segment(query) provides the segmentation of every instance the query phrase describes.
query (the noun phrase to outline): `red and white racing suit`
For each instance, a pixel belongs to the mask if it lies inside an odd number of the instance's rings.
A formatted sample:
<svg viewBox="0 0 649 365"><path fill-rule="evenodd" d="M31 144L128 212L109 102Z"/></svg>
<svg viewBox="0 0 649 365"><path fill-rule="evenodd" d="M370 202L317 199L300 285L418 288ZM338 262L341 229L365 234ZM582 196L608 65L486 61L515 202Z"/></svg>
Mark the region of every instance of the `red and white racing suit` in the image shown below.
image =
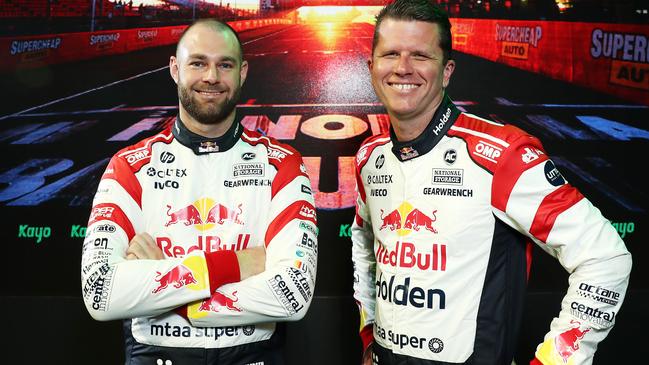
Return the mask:
<svg viewBox="0 0 649 365"><path fill-rule="evenodd" d="M624 298L631 266L631 256L616 231L594 206L563 178L537 139L512 126L507 126L460 112L446 96L426 129L415 141L399 143L392 132L372 137L364 142L357 154L357 211L352 229L354 276L354 296L360 308L361 334L365 347L374 340L375 363L437 364L455 363L476 364L510 364L516 347L531 251L530 240L557 259L570 274L568 291L544 341L537 349L536 356L543 364L590 364L598 344L610 330Z"/></svg>
<svg viewBox="0 0 649 365"><path fill-rule="evenodd" d="M138 356L128 353L131 344L167 348L190 349L222 363L235 363L235 359L224 357L225 350L269 340L276 330L275 322L301 319L307 311L313 295L317 265L317 233L314 203L309 180L300 154L291 147L246 129L236 122L222 138L208 139L189 132L178 118L171 127L115 154L102 177L94 199L82 256L82 287L85 304L91 315L98 320L131 319L127 334L127 361ZM126 260L126 251L132 236L142 232L149 232L166 256L164 260ZM266 247L265 272L240 281L235 251L262 245ZM205 355L205 349L222 349L219 353ZM187 309L185 316L175 313L178 307ZM192 360L177 354L168 358Z"/></svg>

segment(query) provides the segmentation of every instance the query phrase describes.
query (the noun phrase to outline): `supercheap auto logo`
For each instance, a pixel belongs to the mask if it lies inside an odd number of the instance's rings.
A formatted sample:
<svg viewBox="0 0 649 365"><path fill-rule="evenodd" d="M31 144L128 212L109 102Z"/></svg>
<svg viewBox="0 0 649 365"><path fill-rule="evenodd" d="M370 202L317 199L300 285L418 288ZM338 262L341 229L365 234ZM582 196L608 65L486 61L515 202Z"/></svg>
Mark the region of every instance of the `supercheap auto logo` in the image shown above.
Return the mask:
<svg viewBox="0 0 649 365"><path fill-rule="evenodd" d="M166 213L167 219L164 227L179 224L185 226L193 225L198 231L203 232L214 228L217 224L222 225L227 222L242 225L245 223L240 219L243 212L242 204L232 207L219 203L210 198L201 198L186 206L176 207L168 204Z"/></svg>
<svg viewBox="0 0 649 365"><path fill-rule="evenodd" d="M591 35L590 54L593 59L610 59L610 67L609 82L613 84L644 90L649 90L649 36L646 34L637 34L609 31L597 28L592 31Z"/></svg>
<svg viewBox="0 0 649 365"><path fill-rule="evenodd" d="M404 236L408 235L413 231L427 230L433 233L438 233L433 223L437 220L436 214L438 210L432 210L428 213L416 208L408 202L403 202L399 207L389 212L382 210L380 214L381 224L379 230L389 229L391 231L396 231L398 236Z"/></svg>
<svg viewBox="0 0 649 365"><path fill-rule="evenodd" d="M495 34L497 42L501 42L501 56L523 60L529 59L530 45L537 48L543 36L543 28L540 26L517 26L496 24L496 30Z"/></svg>

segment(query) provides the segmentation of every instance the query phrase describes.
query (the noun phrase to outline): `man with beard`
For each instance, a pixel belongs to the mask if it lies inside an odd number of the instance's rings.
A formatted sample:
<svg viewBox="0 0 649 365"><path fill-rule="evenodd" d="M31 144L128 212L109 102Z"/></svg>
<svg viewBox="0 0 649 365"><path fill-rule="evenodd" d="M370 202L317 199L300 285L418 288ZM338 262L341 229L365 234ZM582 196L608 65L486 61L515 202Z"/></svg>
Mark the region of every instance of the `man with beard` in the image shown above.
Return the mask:
<svg viewBox="0 0 649 365"><path fill-rule="evenodd" d="M126 364L283 364L283 327L275 322L298 320L305 315L313 295L317 262L317 233L314 203L309 180L300 154L289 146L255 132L245 130L236 119L235 109L248 68L237 33L226 24L213 20L200 20L186 29L177 46L176 55L170 58L170 73L178 88L179 112L174 124L160 133L115 153L102 177L94 199L82 255L82 288L84 301L91 316L99 321L124 319Z"/></svg>

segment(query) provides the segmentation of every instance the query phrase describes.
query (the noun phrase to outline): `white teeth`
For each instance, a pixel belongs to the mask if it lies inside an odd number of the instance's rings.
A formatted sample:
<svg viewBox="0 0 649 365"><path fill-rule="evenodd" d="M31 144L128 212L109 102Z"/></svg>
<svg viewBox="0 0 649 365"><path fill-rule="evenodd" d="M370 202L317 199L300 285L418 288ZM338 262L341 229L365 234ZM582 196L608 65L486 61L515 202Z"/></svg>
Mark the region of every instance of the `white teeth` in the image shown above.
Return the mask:
<svg viewBox="0 0 649 365"><path fill-rule="evenodd" d="M411 84L392 84L392 86L400 90L409 90L418 87L417 85Z"/></svg>

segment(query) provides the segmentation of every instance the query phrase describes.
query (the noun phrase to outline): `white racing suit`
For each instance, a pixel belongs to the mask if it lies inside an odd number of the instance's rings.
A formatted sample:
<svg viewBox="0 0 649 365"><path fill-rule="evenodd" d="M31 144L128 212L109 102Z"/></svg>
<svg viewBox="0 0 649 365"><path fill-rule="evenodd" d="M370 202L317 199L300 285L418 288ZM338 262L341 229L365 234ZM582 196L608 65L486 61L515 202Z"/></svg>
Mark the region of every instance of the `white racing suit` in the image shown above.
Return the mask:
<svg viewBox="0 0 649 365"><path fill-rule="evenodd" d="M360 308L361 336L366 347L373 339L374 359L380 364L510 364L515 351L522 313L532 242L557 259L570 274L568 290L561 304L561 310L536 352L536 358L544 364L591 364L598 343L610 332L624 298L631 266L631 256L616 231L594 206L566 181L549 158L538 140L513 126L506 126L460 112L446 96L426 129L415 141L399 143L392 132L372 137L364 142L357 154L357 209L352 231L354 274L354 296Z"/></svg>
<svg viewBox="0 0 649 365"><path fill-rule="evenodd" d="M203 138L187 130L181 120L177 119L171 127L115 154L102 177L94 201L83 248L81 281L84 301L90 314L97 320L126 319L126 362L136 364L170 360L174 365L199 362L237 364L256 363L273 364L284 341L275 338L276 322L301 319L307 311L313 295L317 265L317 233L314 203L309 180L300 154L289 146L243 128L236 122L225 135L216 139ZM265 271L241 281L234 251L263 245L266 249ZM165 255L165 260L126 260L126 251L133 236L142 232L150 233Z"/></svg>

